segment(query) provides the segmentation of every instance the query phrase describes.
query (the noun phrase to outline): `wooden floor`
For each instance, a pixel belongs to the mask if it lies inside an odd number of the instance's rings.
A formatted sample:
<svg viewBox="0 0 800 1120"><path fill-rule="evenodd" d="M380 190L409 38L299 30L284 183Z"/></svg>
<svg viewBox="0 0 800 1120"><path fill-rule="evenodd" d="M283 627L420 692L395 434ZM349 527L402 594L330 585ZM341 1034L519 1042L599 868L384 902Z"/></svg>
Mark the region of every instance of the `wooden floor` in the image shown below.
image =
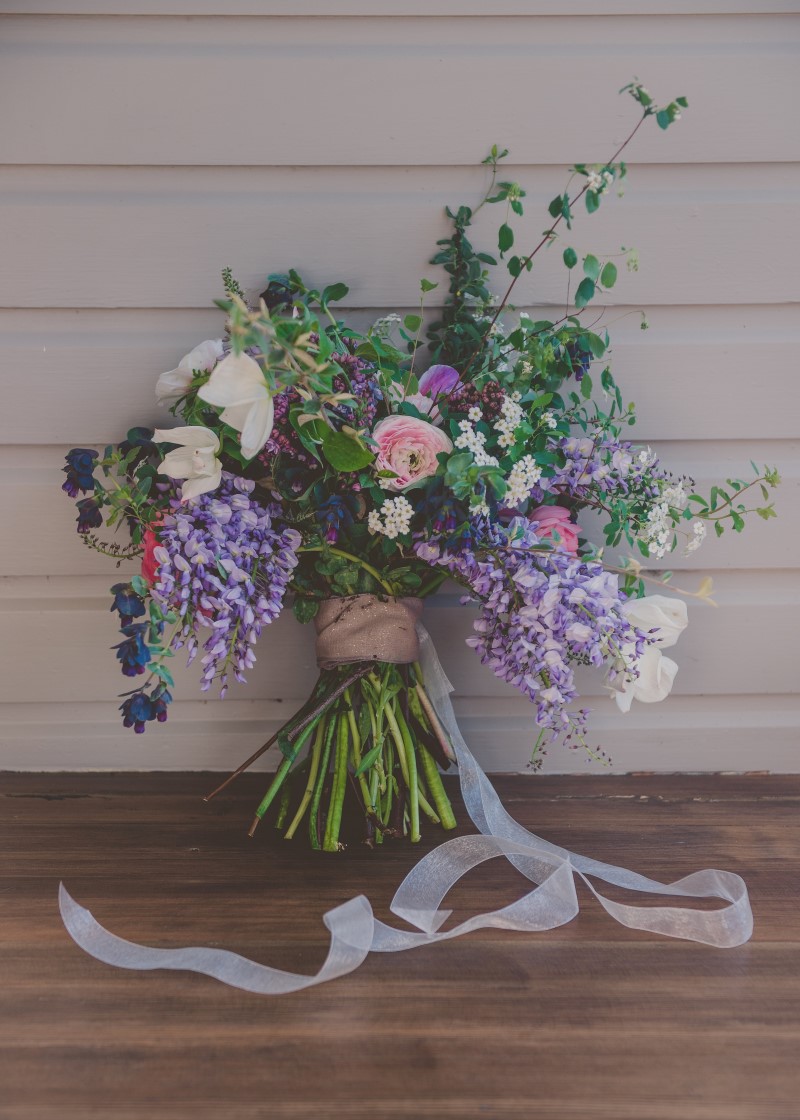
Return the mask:
<svg viewBox="0 0 800 1120"><path fill-rule="evenodd" d="M570 926L539 935L486 931L410 953L371 956L355 975L298 994L273 998L247 995L195 974L117 971L82 954L61 927L56 900L58 880L112 932L152 945L215 944L294 971L316 971L328 948L321 913L357 893L367 892L379 917L388 918L388 901L406 869L439 838L428 834L418 848L372 851L354 844L342 856L310 854L261 832L250 842L245 833L265 778L250 775L209 806L200 798L215 782L210 775L0 775L0 1117L4 1120L234 1120L323 1118L535 1118L545 1120L794 1120L800 1117L800 913L799 909L800 777L504 777L495 783L511 811L522 823L560 845L667 880L713 865L743 873L750 887L757 926L753 942L736 950L718 950L623 929L582 890L583 912ZM522 882L508 863L494 860L449 896L460 917L510 901Z"/></svg>

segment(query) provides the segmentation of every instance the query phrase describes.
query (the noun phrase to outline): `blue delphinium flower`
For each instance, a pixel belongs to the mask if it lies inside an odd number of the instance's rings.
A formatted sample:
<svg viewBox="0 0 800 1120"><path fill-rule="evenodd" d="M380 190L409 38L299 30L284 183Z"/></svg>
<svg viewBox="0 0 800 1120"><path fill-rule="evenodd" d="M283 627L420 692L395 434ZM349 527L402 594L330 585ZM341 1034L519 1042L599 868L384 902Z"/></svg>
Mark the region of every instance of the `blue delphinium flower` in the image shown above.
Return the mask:
<svg viewBox="0 0 800 1120"><path fill-rule="evenodd" d="M316 511L317 519L325 529L325 538L328 543L335 544L338 539L340 532L353 524L353 516L345 499L338 495L330 495L319 505Z"/></svg>
<svg viewBox="0 0 800 1120"><path fill-rule="evenodd" d="M148 623L131 623L120 628L126 640L111 648L117 649L117 657L121 664L123 674L130 677L143 674L146 666L150 660L150 651L145 640L145 634L149 628Z"/></svg>
<svg viewBox="0 0 800 1120"><path fill-rule="evenodd" d="M98 457L98 452L90 449L80 448L73 448L66 456L66 466L62 468L67 477L61 488L72 498L76 498L79 492L89 492L94 490L94 480L93 476L94 462Z"/></svg>
<svg viewBox="0 0 800 1120"><path fill-rule="evenodd" d="M143 598L138 595L130 583L117 583L110 588L114 598L110 610L119 612L121 626L126 626L136 618L145 614L145 603Z"/></svg>
<svg viewBox="0 0 800 1120"><path fill-rule="evenodd" d="M76 505L78 511L77 524L77 531L82 534L87 533L92 529L100 527L103 521L100 504L95 498L85 498L78 501Z"/></svg>

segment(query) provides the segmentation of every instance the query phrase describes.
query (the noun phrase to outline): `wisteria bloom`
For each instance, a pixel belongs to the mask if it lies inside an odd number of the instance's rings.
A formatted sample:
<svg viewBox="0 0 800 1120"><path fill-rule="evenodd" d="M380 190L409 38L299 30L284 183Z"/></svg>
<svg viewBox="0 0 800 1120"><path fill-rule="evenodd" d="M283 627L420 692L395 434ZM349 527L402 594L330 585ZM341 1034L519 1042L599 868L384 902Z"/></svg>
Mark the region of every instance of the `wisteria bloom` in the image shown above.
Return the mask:
<svg viewBox="0 0 800 1120"><path fill-rule="evenodd" d="M296 530L279 525L276 507L264 507L252 498L254 482L225 473L215 494L204 494L188 506L176 499L159 530L159 543L153 553L158 565L152 596L165 612L172 611L179 619L179 629L171 648L187 647L190 663L198 652L204 632L209 632L202 644L202 689L206 691L217 677L224 695L230 674L242 682L255 661L254 646L263 628L280 615L286 590L296 566L300 535Z"/></svg>

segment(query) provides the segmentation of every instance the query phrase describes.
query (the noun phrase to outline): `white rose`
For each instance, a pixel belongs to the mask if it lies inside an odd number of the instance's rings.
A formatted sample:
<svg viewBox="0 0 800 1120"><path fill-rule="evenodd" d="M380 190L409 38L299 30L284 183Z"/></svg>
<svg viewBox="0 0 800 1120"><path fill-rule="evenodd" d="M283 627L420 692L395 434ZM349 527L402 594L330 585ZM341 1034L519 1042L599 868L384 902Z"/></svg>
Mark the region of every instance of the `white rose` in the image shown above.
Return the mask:
<svg viewBox="0 0 800 1120"><path fill-rule="evenodd" d="M161 472L172 478L184 480L182 487L182 502L186 502L202 494L217 489L221 480L222 467L217 455L220 446L217 436L210 430L202 426L188 426L167 430L154 430L153 442L176 444L177 448L164 456L161 466Z"/></svg>
<svg viewBox="0 0 800 1120"><path fill-rule="evenodd" d="M160 375L156 387L156 397L159 404L166 406L176 403L188 390L195 370L209 372L213 369L223 354L223 339L203 341L182 358L177 367Z"/></svg>

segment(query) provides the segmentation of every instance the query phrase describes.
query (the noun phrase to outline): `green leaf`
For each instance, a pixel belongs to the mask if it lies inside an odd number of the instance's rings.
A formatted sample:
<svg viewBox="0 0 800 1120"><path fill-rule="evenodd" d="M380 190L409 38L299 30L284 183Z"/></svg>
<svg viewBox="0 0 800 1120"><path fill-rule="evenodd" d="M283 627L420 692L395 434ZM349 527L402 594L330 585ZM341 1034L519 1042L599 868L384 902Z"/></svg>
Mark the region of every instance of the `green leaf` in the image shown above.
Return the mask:
<svg viewBox="0 0 800 1120"><path fill-rule="evenodd" d="M585 199L586 208L588 213L594 213L599 207L599 195L595 192L590 190L586 192Z"/></svg>
<svg viewBox="0 0 800 1120"><path fill-rule="evenodd" d="M548 207L549 214L554 218L556 218L560 216L562 212L562 196L559 195L554 199L551 202Z"/></svg>
<svg viewBox="0 0 800 1120"><path fill-rule="evenodd" d="M355 771L355 777L359 776L372 767L380 755L383 748L383 741L379 740L367 753L363 758L361 762Z"/></svg>
<svg viewBox="0 0 800 1120"><path fill-rule="evenodd" d="M593 280L586 276L581 282L575 294L574 301L576 307L581 308L588 304L595 294L595 284Z"/></svg>
<svg viewBox="0 0 800 1120"><path fill-rule="evenodd" d="M421 316L414 314L409 314L404 317L403 323L406 330L412 334L416 334L420 327L422 322Z"/></svg>
<svg viewBox="0 0 800 1120"><path fill-rule="evenodd" d="M514 242L514 237L513 230L507 224L503 224L500 228L498 234L498 246L501 254L509 250L512 246Z"/></svg>
<svg viewBox="0 0 800 1120"><path fill-rule="evenodd" d="M671 122L671 117L669 113L666 109L661 109L656 114L656 119L660 128L666 130L669 126Z"/></svg>
<svg viewBox="0 0 800 1120"><path fill-rule="evenodd" d="M584 274L594 282L598 280L600 273L600 263L596 256L589 254L584 259Z"/></svg>
<svg viewBox="0 0 800 1120"><path fill-rule="evenodd" d="M617 267L613 262L609 261L604 266L600 275L600 282L603 287L607 289L613 288L616 282L618 273Z"/></svg>
<svg viewBox="0 0 800 1120"><path fill-rule="evenodd" d="M512 256L507 263L507 267L510 274L514 277L518 277L522 270L522 262L518 256Z"/></svg>
<svg viewBox="0 0 800 1120"><path fill-rule="evenodd" d="M318 612L319 606L319 600L299 597L294 600L292 609L297 621L303 624L310 622Z"/></svg>
<svg viewBox="0 0 800 1120"><path fill-rule="evenodd" d="M438 286L438 282L432 282L424 278L420 281L420 285L422 293L427 293L435 290Z"/></svg>
<svg viewBox="0 0 800 1120"><path fill-rule="evenodd" d="M323 305L327 305L328 303L342 300L349 292L349 287L341 281L328 286L323 290L320 301Z"/></svg>
<svg viewBox="0 0 800 1120"><path fill-rule="evenodd" d="M322 445L323 454L329 463L335 470L347 473L359 470L366 466L373 461L374 457L373 453L358 441L342 432L327 429Z"/></svg>
<svg viewBox="0 0 800 1120"><path fill-rule="evenodd" d="M584 399L588 399L591 395L593 390L593 385L592 380L589 374L585 373L581 381L581 392Z"/></svg>
<svg viewBox="0 0 800 1120"><path fill-rule="evenodd" d="M149 592L149 583L140 575L135 575L131 578L130 583L136 595L144 598Z"/></svg>
<svg viewBox="0 0 800 1120"><path fill-rule="evenodd" d="M568 269L572 269L577 263L578 257L576 252L573 248L569 247L563 251L563 259L564 263Z"/></svg>

